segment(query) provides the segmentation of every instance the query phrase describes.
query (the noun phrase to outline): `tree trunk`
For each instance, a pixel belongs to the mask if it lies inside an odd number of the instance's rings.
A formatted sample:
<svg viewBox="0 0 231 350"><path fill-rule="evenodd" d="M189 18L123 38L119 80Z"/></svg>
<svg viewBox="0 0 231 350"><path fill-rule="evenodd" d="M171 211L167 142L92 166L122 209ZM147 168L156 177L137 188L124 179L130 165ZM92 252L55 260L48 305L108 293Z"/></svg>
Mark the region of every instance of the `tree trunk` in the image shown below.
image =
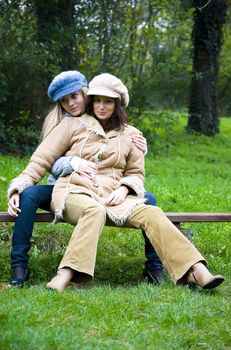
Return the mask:
<svg viewBox="0 0 231 350"><path fill-rule="evenodd" d="M222 28L225 20L227 9L227 2L224 0L195 0L194 4L196 8L194 14L194 27L192 33L192 39L194 47L193 58L193 74L191 83L189 107L189 116L187 130L193 130L203 135L212 136L219 132L219 122L217 110L216 90L219 66L219 59L222 41Z"/></svg>

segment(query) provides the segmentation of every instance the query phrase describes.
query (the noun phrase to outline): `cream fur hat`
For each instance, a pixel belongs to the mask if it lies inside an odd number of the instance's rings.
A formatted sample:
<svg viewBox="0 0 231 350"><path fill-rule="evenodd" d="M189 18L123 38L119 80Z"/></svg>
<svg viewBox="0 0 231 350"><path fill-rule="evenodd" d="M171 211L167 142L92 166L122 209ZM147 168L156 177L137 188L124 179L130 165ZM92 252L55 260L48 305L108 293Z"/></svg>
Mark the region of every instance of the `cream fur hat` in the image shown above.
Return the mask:
<svg viewBox="0 0 231 350"><path fill-rule="evenodd" d="M125 107L128 105L129 101L129 96L128 91L126 87L122 82L122 81L113 75L112 75L108 73L104 73L97 76L96 76L90 81L89 86L88 95L97 95L111 97L115 98L119 98L121 102L121 105Z"/></svg>

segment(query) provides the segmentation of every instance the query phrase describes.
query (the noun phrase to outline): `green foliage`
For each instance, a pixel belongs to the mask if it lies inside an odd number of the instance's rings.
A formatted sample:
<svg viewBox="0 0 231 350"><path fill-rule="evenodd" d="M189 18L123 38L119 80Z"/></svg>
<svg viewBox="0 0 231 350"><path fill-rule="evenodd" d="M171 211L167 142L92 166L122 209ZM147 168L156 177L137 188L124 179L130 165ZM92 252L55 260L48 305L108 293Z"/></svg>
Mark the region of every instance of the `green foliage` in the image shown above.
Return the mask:
<svg viewBox="0 0 231 350"><path fill-rule="evenodd" d="M27 1L21 3L21 0L9 3L5 2L0 4L0 39L4 47L0 60L0 76L1 80L0 95L0 118L2 126L0 133L0 143L1 151L22 154L29 153L38 141L39 134L38 132L41 128L42 122L49 108L49 103L46 94L47 88L53 76L64 69L63 48L63 44L74 35L70 32L63 32L63 27L59 26L59 33L55 27L56 38L49 38L48 42L43 43L37 40L37 19L33 2Z"/></svg>
<svg viewBox="0 0 231 350"><path fill-rule="evenodd" d="M193 22L193 9L191 1L135 1L107 1L103 0L91 1L52 1L48 3L44 1L16 1L0 2L0 38L3 48L0 59L0 151L24 154L32 149L38 140L38 132L41 128L45 116L50 106L46 93L49 84L54 75L65 69L77 69L83 72L89 80L96 74L107 71L120 77L127 85L129 89L131 109L151 111L150 110L185 109L188 103L188 90L191 78L191 34ZM229 100L230 90L229 74L230 40L230 22L227 18L224 47L220 72L219 88L220 112L226 115L230 115L230 104ZM21 112L28 118L21 118ZM29 138L25 133L30 132Z"/></svg>
<svg viewBox="0 0 231 350"><path fill-rule="evenodd" d="M31 122L31 116L29 111L19 111L18 120L17 124L8 123L5 127L1 129L0 136L0 145L3 145L3 150L8 153L15 154L31 154L34 149L38 143L39 135L40 135Z"/></svg>
<svg viewBox="0 0 231 350"><path fill-rule="evenodd" d="M131 116L130 121L133 125L142 131L144 136L147 138L149 147L155 149L159 141L160 134L164 132L164 133L169 136L174 132L174 127L178 124L179 120L184 114L180 112L177 112L169 110L145 110L140 112L139 110L134 108L130 112Z"/></svg>
<svg viewBox="0 0 231 350"><path fill-rule="evenodd" d="M0 146L2 152L23 152L32 148L39 138L31 134L41 129L43 119L49 107L49 103L46 94L47 87L52 77L64 69L80 69L90 80L97 72L108 71L121 77L129 87L131 99L131 106L140 109L144 102L147 110L154 108L149 95L156 101L155 107L162 108L162 104L166 108L182 106L182 96L185 92L185 86L187 78L184 73L189 71L190 63L190 12L185 16L182 24L182 10L180 1L170 6L167 1L160 2L126 1L110 1L100 0L92 2L80 1L74 5L73 1L48 3L27 1L1 2L0 7L0 38L4 47L0 60L0 76L1 80L0 95L0 119L3 126L0 133ZM166 81L172 91L172 97L166 92ZM29 140L24 133L25 128L31 129ZM21 111L29 117L25 120L21 119ZM66 13L70 26L65 21L64 11ZM142 95L142 91L146 91L146 99ZM60 11L63 5L65 10Z"/></svg>

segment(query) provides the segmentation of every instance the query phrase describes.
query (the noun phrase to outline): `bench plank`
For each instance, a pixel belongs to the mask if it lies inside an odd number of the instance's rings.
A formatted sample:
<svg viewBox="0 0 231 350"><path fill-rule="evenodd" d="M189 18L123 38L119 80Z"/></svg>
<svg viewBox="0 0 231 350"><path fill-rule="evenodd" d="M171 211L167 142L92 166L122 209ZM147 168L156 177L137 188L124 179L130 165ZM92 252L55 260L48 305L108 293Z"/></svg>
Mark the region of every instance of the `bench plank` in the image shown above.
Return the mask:
<svg viewBox="0 0 231 350"><path fill-rule="evenodd" d="M199 222L231 222L231 213L226 213L198 212L189 212L187 213L165 213L172 222Z"/></svg>
<svg viewBox="0 0 231 350"><path fill-rule="evenodd" d="M40 212L36 214L35 222L52 222L54 218L54 215L52 213L48 212ZM11 216L6 212L0 212L0 222L15 222L16 218Z"/></svg>
<svg viewBox="0 0 231 350"><path fill-rule="evenodd" d="M167 217L176 225L184 222L231 222L231 213L218 213L198 212L178 213L168 212L170 213L166 213ZM54 218L53 214L49 212L40 212L36 214L36 218L35 221L38 222L52 222ZM14 222L15 218L11 216L6 212L0 212L0 222Z"/></svg>

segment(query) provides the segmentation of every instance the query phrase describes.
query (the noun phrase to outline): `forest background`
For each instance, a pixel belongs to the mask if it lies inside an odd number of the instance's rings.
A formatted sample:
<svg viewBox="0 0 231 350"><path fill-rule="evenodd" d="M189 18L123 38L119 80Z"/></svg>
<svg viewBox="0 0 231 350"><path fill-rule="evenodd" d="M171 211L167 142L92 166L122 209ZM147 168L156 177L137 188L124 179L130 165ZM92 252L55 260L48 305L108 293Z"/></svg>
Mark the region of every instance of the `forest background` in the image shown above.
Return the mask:
<svg viewBox="0 0 231 350"><path fill-rule="evenodd" d="M71 0L31 1L0 1L0 32L1 46L0 69L0 145L2 153L28 154L36 147L42 123L51 105L46 93L48 85L54 76L64 70L76 69L84 73L89 81L97 73L108 72L117 75L127 84L130 94L130 105L128 111L130 122L141 128L151 145L155 142L156 129L161 127L170 132L173 126L177 122L180 112L189 117L192 110L192 93L193 79L201 99L193 114L197 116L197 108L203 108L207 94L206 85L199 86L206 79L214 91L206 109L215 108L215 115L230 117L231 113L231 32L230 9L226 0L201 1L131 0L125 1L117 0L75 1ZM198 34L207 51L207 56L198 71L195 70L196 54L195 45L199 43L194 38ZM219 120L211 130L205 122L204 128L210 137L219 132ZM196 22L199 15L206 16L210 27L207 32L204 23ZM216 54L210 56L209 50ZM209 73L215 76L213 81ZM213 39L217 40L214 47ZM205 112L201 111L207 119Z"/></svg>

